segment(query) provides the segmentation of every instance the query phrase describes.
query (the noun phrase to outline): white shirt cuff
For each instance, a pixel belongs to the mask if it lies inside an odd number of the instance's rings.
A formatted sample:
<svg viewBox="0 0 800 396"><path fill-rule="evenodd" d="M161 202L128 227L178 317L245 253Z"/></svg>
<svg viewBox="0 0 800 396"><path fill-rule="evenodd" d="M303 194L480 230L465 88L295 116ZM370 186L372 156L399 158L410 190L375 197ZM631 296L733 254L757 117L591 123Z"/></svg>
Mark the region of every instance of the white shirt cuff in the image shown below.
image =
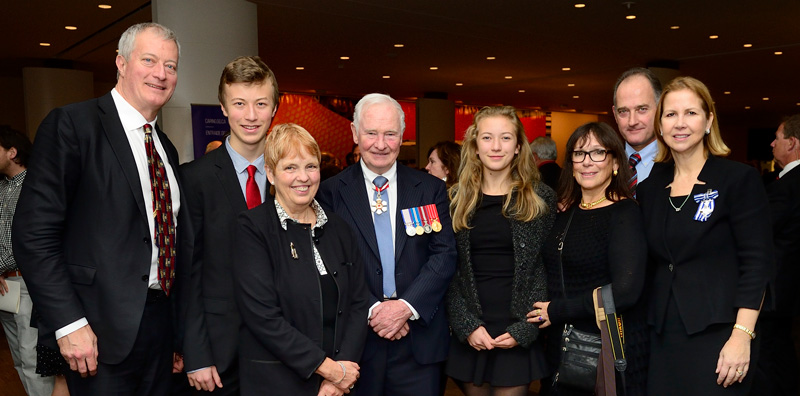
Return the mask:
<svg viewBox="0 0 800 396"><path fill-rule="evenodd" d="M84 326L88 325L88 320L84 317L68 325L56 330L55 335L56 339L59 339L76 331Z"/></svg>
<svg viewBox="0 0 800 396"><path fill-rule="evenodd" d="M399 301L401 301L406 304L412 313L412 316L408 319L411 320L415 320L419 319L419 315L412 305L405 300L403 299L399 299Z"/></svg>
<svg viewBox="0 0 800 396"><path fill-rule="evenodd" d="M209 368L212 366L208 366L206 367L205 367L189 371L185 372L188 374L190 374L204 370Z"/></svg>

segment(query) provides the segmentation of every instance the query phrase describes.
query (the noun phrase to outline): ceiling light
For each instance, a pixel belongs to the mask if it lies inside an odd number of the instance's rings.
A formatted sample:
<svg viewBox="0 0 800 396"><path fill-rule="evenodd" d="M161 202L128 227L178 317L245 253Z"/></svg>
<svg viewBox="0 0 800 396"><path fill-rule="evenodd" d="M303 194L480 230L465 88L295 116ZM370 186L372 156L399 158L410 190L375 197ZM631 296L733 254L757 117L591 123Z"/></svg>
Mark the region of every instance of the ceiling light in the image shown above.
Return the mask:
<svg viewBox="0 0 800 396"><path fill-rule="evenodd" d="M710 34L709 39L717 39L720 37L717 35L711 35Z"/></svg>
<svg viewBox="0 0 800 396"><path fill-rule="evenodd" d="M768 101L769 99L769 97L763 97L762 100L764 101Z"/></svg>
<svg viewBox="0 0 800 396"><path fill-rule="evenodd" d="M573 5L575 6L573 7L578 8L584 8L586 5L582 3L578 3Z"/></svg>
<svg viewBox="0 0 800 396"><path fill-rule="evenodd" d="M573 99L578 99L581 97L579 95L575 95L574 94Z"/></svg>
<svg viewBox="0 0 800 396"><path fill-rule="evenodd" d="M570 83L566 85L569 87L574 87L575 85L574 83Z"/></svg>
<svg viewBox="0 0 800 396"><path fill-rule="evenodd" d="M774 55L781 55L784 53L780 51L776 51L775 53L774 51Z"/></svg>
<svg viewBox="0 0 800 396"><path fill-rule="evenodd" d="M382 78L384 79L388 79L391 77L388 75L383 75Z"/></svg>
<svg viewBox="0 0 800 396"><path fill-rule="evenodd" d="M304 70L305 68L301 66L299 66L294 69L298 70Z"/></svg>
<svg viewBox="0 0 800 396"><path fill-rule="evenodd" d="M521 89L517 91L520 93L525 93L525 90L523 89Z"/></svg>
<svg viewBox="0 0 800 396"><path fill-rule="evenodd" d="M112 8L111 5L104 4L100 4L99 6L98 4L98 8L103 9L110 9Z"/></svg>
<svg viewBox="0 0 800 396"><path fill-rule="evenodd" d="M39 45L45 47L49 47L51 44L50 43L42 42L40 43L39 44Z"/></svg>
<svg viewBox="0 0 800 396"><path fill-rule="evenodd" d="M625 18L629 20L633 20L637 18L636 17L635 15L627 15Z"/></svg>
<svg viewBox="0 0 800 396"><path fill-rule="evenodd" d="M456 86L463 86L463 83L459 82L455 83Z"/></svg>
<svg viewBox="0 0 800 396"><path fill-rule="evenodd" d="M752 107L748 106L745 106L744 109L746 110L748 110Z"/></svg>
<svg viewBox="0 0 800 396"><path fill-rule="evenodd" d="M403 48L404 46L404 44L398 43L399 44L394 44L394 47L397 48Z"/></svg>
<svg viewBox="0 0 800 396"><path fill-rule="evenodd" d="M494 60L497 58L493 56L489 56L485 58L488 60Z"/></svg>
<svg viewBox="0 0 800 396"><path fill-rule="evenodd" d="M348 60L351 58L348 56L342 56L341 55L340 60Z"/></svg>
<svg viewBox="0 0 800 396"><path fill-rule="evenodd" d="M77 27L73 26L65 26L65 29L68 30L77 30Z"/></svg>
<svg viewBox="0 0 800 396"><path fill-rule="evenodd" d="M799 102L795 104L798 106L800 106L800 102Z"/></svg>
<svg viewBox="0 0 800 396"><path fill-rule="evenodd" d="M746 48L751 48L752 46L752 44L744 44L743 47Z"/></svg>
<svg viewBox="0 0 800 396"><path fill-rule="evenodd" d="M676 30L680 29L680 26L676 25L672 25L674 26L670 26L671 31L672 30Z"/></svg>
<svg viewBox="0 0 800 396"><path fill-rule="evenodd" d="M506 76L503 78L507 79L511 79L514 77L512 76Z"/></svg>
<svg viewBox="0 0 800 396"><path fill-rule="evenodd" d="M726 95L730 95L731 93L731 91L724 91L725 96Z"/></svg>
<svg viewBox="0 0 800 396"><path fill-rule="evenodd" d="M572 69L569 67L562 67L562 69L560 70L565 71L569 71Z"/></svg>
<svg viewBox="0 0 800 396"><path fill-rule="evenodd" d="M434 71L439 69L438 67L434 66L429 68L431 69L429 70L434 70Z"/></svg>

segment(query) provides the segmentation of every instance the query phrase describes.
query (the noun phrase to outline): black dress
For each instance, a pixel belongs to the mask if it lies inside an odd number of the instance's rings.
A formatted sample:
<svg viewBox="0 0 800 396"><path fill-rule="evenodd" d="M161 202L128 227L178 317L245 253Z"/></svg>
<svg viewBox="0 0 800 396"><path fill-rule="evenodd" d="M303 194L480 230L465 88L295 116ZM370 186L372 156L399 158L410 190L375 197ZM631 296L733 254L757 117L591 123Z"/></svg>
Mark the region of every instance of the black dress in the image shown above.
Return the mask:
<svg viewBox="0 0 800 396"><path fill-rule="evenodd" d="M505 196L492 196L484 194L480 205L471 219L470 246L474 273L480 305L483 309L482 320L489 335L494 338L503 334L510 325L516 321L511 312L512 294L512 286L514 271L514 251L510 221L501 214ZM459 381L473 383L479 386L485 382L495 386L515 386L526 385L548 374L541 343L536 342L529 348L516 347L508 349L497 348L490 350L477 351L466 343L461 342L455 337L451 337L450 355L446 369L447 375Z"/></svg>
<svg viewBox="0 0 800 396"><path fill-rule="evenodd" d="M547 336L547 358L556 368L560 358L560 334L566 324L571 324L577 329L599 334L595 319L592 292L595 288L611 283L616 306L624 321L625 353L628 365L625 373L627 396L644 395L645 391L648 356L648 329L646 323L646 305L640 298L645 280L647 249L639 207L633 200L623 200L608 206L586 211L576 207L558 215L552 231L543 248L543 254L548 276L548 291L552 300L548 308L548 314L552 323ZM571 210L574 214L564 241L562 254L564 289L561 285L561 267L557 248L559 236L563 235ZM587 394L556 385L551 394L566 395L580 395Z"/></svg>

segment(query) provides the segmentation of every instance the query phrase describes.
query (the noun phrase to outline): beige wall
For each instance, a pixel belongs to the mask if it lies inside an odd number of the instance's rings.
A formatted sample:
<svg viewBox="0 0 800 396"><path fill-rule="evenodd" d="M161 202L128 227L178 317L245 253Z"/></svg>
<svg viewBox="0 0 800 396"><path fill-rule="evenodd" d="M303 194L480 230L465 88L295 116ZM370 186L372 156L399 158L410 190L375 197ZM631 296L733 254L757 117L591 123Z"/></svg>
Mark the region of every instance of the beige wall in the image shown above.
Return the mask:
<svg viewBox="0 0 800 396"><path fill-rule="evenodd" d="M26 126L29 136L33 139L40 123L51 110L61 106L90 99L94 97L93 73L87 71L33 67L23 68L23 83Z"/></svg>
<svg viewBox="0 0 800 396"><path fill-rule="evenodd" d="M558 154L557 164L563 164L566 144L570 136L579 126L589 122L594 122L598 121L598 116L594 115L573 113L555 112L551 112L551 137L556 143Z"/></svg>

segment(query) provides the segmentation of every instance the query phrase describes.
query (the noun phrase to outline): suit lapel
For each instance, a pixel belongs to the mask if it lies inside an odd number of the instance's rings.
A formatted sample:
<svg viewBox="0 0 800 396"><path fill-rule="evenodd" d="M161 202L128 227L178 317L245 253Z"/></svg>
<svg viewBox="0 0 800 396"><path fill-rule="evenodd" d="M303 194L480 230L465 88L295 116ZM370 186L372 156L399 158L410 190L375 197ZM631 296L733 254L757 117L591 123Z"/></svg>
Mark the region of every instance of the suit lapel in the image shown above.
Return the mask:
<svg viewBox="0 0 800 396"><path fill-rule="evenodd" d="M344 184L339 190L340 197L345 206L354 220L357 227L362 236L365 240L375 256L380 262L380 254L378 249L377 240L374 229L374 225L370 209L370 203L365 190L365 186L364 177L360 165L356 164L356 166L352 166L353 170L347 179L344 177L339 181Z"/></svg>
<svg viewBox="0 0 800 396"><path fill-rule="evenodd" d="M396 208L395 229L395 261L398 263L404 248L405 244L409 238L405 231L401 210L407 208L420 206L422 199L422 191L418 188L420 181L414 173L414 171L398 163L397 168L397 184L398 188L397 195L398 200Z"/></svg>
<svg viewBox="0 0 800 396"><path fill-rule="evenodd" d="M211 155L214 166L214 175L218 180L222 187L223 193L227 198L234 213L238 213L247 210L247 204L245 198L242 193L238 178L230 156L225 148L221 148L206 155Z"/></svg>
<svg viewBox="0 0 800 396"><path fill-rule="evenodd" d="M127 137L122 125L111 95L110 93L105 95L98 100L98 105L100 109L99 117L105 134L115 155L120 163L124 175L131 189L132 194L143 217L147 220L148 212L146 209L142 192L142 188L135 160Z"/></svg>

